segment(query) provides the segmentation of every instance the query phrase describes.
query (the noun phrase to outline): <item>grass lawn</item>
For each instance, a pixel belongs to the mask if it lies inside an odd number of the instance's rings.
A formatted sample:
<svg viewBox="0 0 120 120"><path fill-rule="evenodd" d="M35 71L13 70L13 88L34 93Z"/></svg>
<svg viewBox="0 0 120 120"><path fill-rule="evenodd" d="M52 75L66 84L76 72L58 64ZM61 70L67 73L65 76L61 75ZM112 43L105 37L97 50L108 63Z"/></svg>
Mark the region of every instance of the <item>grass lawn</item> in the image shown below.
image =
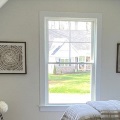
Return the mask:
<svg viewBox="0 0 120 120"><path fill-rule="evenodd" d="M90 93L90 73L80 73L76 74L67 74L57 75L49 74L49 92L52 93L74 93L85 94Z"/></svg>

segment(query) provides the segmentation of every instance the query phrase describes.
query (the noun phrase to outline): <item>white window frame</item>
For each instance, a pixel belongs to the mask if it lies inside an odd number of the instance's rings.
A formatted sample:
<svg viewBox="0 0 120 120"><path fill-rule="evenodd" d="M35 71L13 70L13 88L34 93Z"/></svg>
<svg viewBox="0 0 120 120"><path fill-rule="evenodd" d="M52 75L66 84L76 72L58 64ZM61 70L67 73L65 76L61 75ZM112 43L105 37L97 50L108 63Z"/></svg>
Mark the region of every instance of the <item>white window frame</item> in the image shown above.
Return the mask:
<svg viewBox="0 0 120 120"><path fill-rule="evenodd" d="M58 17L62 19L63 18L69 19L70 18L75 18L77 19L82 18L83 20L87 18L94 19L94 21L96 24L96 26L94 26L95 32L97 31L97 33L94 33L95 44L94 49L95 53L94 63L93 68L94 66L95 71L94 75L95 77L91 79L94 79L94 82L90 84L92 84L95 92L93 96L91 97L95 100L100 100L100 89L101 71L101 48L102 30L102 14L98 13L82 13L64 12L49 12L43 11L41 12L40 13L40 39L39 43L40 47L40 72L39 76L40 80L40 95L39 99L40 103L39 102L39 107L41 111L64 111L69 105L70 104L59 105L53 104L49 104L47 103L48 97L48 91L47 93L48 85L46 84L46 80L48 80L48 73L45 71L48 71L48 62L47 64L48 56L48 49L46 45L46 38L47 40L46 31L46 19L49 18L58 18Z"/></svg>

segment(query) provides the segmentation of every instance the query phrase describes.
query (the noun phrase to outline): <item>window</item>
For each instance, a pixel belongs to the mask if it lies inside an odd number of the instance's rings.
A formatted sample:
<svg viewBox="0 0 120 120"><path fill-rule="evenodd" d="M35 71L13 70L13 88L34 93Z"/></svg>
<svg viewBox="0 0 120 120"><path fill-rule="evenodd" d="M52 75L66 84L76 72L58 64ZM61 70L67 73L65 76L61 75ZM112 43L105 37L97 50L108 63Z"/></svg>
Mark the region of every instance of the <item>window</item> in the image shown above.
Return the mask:
<svg viewBox="0 0 120 120"><path fill-rule="evenodd" d="M92 26L93 26L94 22L92 19L88 19L86 18L84 23L80 18L76 20L75 18L69 18L67 21L65 17L61 19L59 18L48 18L46 21L46 30L45 28L47 38L46 41L46 45L48 49L48 57L47 55L48 61L47 60L48 66L48 103L51 104L57 104L78 103L82 103L91 100L91 96L93 93L91 89L92 71L95 71L92 69L94 58L94 54L92 54L94 43L95 42L91 39L94 37L92 37L94 29ZM80 63L78 60L80 57L84 57L86 61L82 61ZM76 25L76 28L73 29L71 25L73 24L73 21ZM53 28L52 27L52 23L53 23L58 23L57 25L55 24ZM59 30L54 28L58 28L56 27L60 26ZM79 69L79 65L81 66L82 64L82 68ZM58 98L54 99L56 95L57 97ZM59 58L59 63L57 59L57 58ZM88 28L90 29L85 29Z"/></svg>
<svg viewBox="0 0 120 120"><path fill-rule="evenodd" d="M85 14L63 13L57 13L45 12L41 12L40 17L40 106L60 106L72 104L77 103L85 103L86 101L93 100L99 100L100 98L100 89L99 85L100 75L100 57L101 53L100 51L101 31L101 15L97 14Z"/></svg>

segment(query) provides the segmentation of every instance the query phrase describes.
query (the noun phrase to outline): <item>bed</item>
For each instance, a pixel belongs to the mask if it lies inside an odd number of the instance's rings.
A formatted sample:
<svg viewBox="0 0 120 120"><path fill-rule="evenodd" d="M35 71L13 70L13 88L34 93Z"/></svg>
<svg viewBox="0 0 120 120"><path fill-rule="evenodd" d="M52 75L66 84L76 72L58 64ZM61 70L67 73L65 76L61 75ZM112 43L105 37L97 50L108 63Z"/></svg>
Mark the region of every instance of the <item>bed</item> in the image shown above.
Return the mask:
<svg viewBox="0 0 120 120"><path fill-rule="evenodd" d="M120 101L116 100L110 100L108 101L90 101L84 104L79 104L73 105L67 108L62 117L61 120L120 120Z"/></svg>

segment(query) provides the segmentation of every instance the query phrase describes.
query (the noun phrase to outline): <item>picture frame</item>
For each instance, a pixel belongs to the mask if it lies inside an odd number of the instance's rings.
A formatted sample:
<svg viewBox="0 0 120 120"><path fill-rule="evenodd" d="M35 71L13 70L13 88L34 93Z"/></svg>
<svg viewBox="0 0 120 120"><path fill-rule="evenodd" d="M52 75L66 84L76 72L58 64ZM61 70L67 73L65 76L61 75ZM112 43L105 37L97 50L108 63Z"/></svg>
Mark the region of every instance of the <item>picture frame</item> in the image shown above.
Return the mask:
<svg viewBox="0 0 120 120"><path fill-rule="evenodd" d="M120 73L120 43L117 43L117 52L116 65L116 73Z"/></svg>
<svg viewBox="0 0 120 120"><path fill-rule="evenodd" d="M26 62L26 42L22 42L8 41L0 41L0 74L25 74L27 73Z"/></svg>

